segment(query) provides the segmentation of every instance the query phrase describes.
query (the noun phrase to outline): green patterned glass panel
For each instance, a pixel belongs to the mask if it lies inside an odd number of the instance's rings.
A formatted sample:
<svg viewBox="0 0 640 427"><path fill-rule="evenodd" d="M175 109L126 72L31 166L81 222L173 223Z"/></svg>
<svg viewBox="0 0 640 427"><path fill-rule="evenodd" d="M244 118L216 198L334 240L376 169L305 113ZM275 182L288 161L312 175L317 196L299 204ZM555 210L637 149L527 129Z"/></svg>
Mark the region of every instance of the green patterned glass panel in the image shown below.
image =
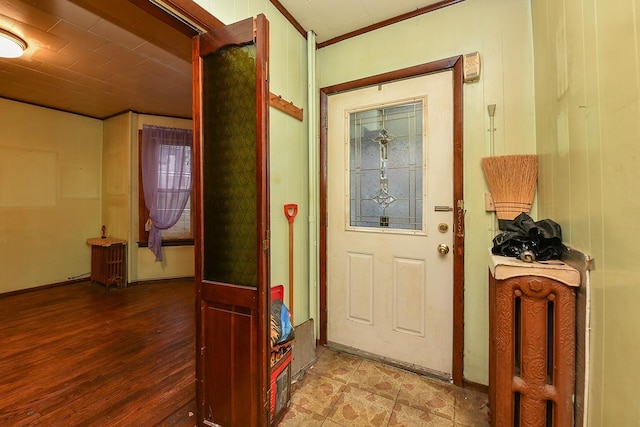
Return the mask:
<svg viewBox="0 0 640 427"><path fill-rule="evenodd" d="M203 71L203 216L204 280L257 287L258 279L257 271L258 261L256 157L256 76L255 45L227 47L204 58Z"/></svg>

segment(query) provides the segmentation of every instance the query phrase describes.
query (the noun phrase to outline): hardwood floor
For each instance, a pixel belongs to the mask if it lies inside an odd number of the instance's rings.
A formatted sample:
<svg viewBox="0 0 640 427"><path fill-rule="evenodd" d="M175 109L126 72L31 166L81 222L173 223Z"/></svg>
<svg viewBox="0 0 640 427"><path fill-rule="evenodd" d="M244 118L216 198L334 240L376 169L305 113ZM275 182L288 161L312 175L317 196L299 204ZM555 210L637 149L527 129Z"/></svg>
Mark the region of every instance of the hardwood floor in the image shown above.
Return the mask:
<svg viewBox="0 0 640 427"><path fill-rule="evenodd" d="M195 390L194 283L192 279L139 284L119 290L85 282L0 298L0 426L192 426L196 425L195 408Z"/></svg>

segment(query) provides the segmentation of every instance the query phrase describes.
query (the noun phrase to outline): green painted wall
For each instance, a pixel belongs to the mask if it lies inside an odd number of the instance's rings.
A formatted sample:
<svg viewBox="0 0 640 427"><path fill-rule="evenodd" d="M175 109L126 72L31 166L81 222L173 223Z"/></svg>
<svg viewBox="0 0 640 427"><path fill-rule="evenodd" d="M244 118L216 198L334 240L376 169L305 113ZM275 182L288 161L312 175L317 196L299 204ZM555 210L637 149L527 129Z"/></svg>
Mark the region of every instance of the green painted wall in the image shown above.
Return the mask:
<svg viewBox="0 0 640 427"><path fill-rule="evenodd" d="M320 49L317 54L317 71L318 87L326 86L427 62L476 51L480 52L482 64L481 80L464 86L464 156L466 224L465 329L465 351L464 374L467 379L484 384L488 382L487 250L495 233L493 215L484 211L484 195L487 190L480 167L480 159L491 153L487 105L496 103L495 132L495 154L535 153L533 54L530 7L528 0L468 0L459 4ZM307 150L306 123L296 122L271 108L271 142L272 236L273 242L272 283L287 283L287 224L282 211L283 203L298 203L301 209L295 224L296 243L295 282L296 307L308 305L307 281L308 229L305 222L308 217ZM260 13L265 13L271 24L271 91L304 108L306 101L306 45L304 40L267 0L243 1L199 0L198 3L224 22L229 23ZM302 308L296 308L296 313L301 316ZM305 319L296 316L296 323Z"/></svg>
<svg viewBox="0 0 640 427"><path fill-rule="evenodd" d="M464 84L464 194L466 214L465 259L465 302L464 377L472 382L488 384L488 288L487 271L488 249L492 243L494 222L493 215L485 212L484 195L487 190L479 160L491 153L487 105L496 103L495 124L495 155L535 153L534 101L533 94L533 56L529 2L525 0L468 0L461 3L396 24L320 49L318 53L318 78L322 87L419 64L477 51L481 58L481 76L479 82Z"/></svg>
<svg viewBox="0 0 640 427"><path fill-rule="evenodd" d="M491 152L487 105L496 104L495 154L538 153L541 159L537 209L532 210L534 218L552 218L562 225L566 242L596 258L596 270L592 272L592 332L589 426L635 426L640 418L633 391L640 378L631 365L640 355L637 330L640 319L634 303L640 300L640 275L634 241L638 226L628 217L638 211L638 157L640 77L638 0L612 4L599 0L467 0L461 3L321 49L318 53L318 78L320 87L474 51L481 52L481 80L464 86L465 198L467 213L465 296L465 378L480 383L487 383L487 306L486 253L494 234L492 215L483 211L486 188L479 161ZM119 198L118 181L103 183L103 154L108 165L120 149L102 146L103 122L0 99L0 186L0 293L63 281L72 276L88 272L91 254L85 238L97 235L104 219L114 224L108 229L133 236L133 198ZM307 289L308 255L307 107L306 42L267 0L198 0L199 4L227 24L263 12L271 23L271 91L306 109L303 123L271 109L271 168L272 284L288 282L288 226L282 210L283 203L299 203L300 209L295 225L296 322L309 318ZM134 138L133 116L105 125L105 132ZM41 164L40 178L52 178L46 187L20 174L20 162ZM128 220L116 213L120 204L131 205ZM158 277L140 262L138 277ZM122 156L133 163L133 151ZM129 140L123 150L132 150ZM135 186L129 174L127 185ZM53 138L48 126L57 130Z"/></svg>
<svg viewBox="0 0 640 427"><path fill-rule="evenodd" d="M295 324L301 323L314 315L309 313L308 258L309 235L308 184L307 85L307 48L306 41L268 0L197 0L196 2L227 25L262 13L267 17L270 27L270 51L269 55L270 91L304 110L304 120L300 121L270 107L270 153L271 249L271 285L285 284L285 300L288 300L289 278L289 226L283 210L284 204L295 203L300 207L294 222L294 297Z"/></svg>
<svg viewBox="0 0 640 427"><path fill-rule="evenodd" d="M635 395L640 376L634 365L640 357L640 312L636 305L640 298L640 248L635 240L640 233L640 228L634 217L640 210L640 169L637 162L640 157L640 104L639 1L609 2L598 0L532 0L535 61L537 149L540 157L539 210L542 215L556 219L562 225L565 241L595 258L595 269L591 274L591 321L589 426L636 426L640 421L640 411Z"/></svg>

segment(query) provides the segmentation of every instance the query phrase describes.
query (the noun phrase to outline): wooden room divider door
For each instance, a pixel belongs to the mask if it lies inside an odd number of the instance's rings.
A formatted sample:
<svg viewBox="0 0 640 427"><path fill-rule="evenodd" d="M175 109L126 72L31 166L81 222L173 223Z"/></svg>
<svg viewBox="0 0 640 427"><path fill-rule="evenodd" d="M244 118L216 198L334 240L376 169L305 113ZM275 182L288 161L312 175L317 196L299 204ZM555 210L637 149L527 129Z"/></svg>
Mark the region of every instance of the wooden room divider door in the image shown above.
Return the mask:
<svg viewBox="0 0 640 427"><path fill-rule="evenodd" d="M194 156L196 224L195 234L197 335L196 378L199 425L242 426L264 426L268 424L269 365L268 361L269 303L269 241L268 112L268 21L261 15L195 37L194 45Z"/></svg>

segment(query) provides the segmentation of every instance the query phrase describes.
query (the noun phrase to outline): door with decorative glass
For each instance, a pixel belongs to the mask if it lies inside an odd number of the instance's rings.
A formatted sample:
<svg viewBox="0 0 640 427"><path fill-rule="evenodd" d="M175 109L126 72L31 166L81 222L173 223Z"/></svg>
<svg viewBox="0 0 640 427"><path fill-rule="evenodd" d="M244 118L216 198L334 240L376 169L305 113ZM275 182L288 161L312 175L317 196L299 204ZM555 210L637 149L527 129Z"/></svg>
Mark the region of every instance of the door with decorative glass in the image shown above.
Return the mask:
<svg viewBox="0 0 640 427"><path fill-rule="evenodd" d="M453 71L442 72L333 95L328 97L327 260L327 338L330 346L362 352L414 370L430 373L449 379L452 373L453 305L453 257L448 253L453 244Z"/></svg>
<svg viewBox="0 0 640 427"><path fill-rule="evenodd" d="M195 229L196 289L196 393L199 425L242 426L265 426L269 424L268 410L269 380L269 268L268 89L268 22L262 14L203 34L194 38L194 121L196 225Z"/></svg>

